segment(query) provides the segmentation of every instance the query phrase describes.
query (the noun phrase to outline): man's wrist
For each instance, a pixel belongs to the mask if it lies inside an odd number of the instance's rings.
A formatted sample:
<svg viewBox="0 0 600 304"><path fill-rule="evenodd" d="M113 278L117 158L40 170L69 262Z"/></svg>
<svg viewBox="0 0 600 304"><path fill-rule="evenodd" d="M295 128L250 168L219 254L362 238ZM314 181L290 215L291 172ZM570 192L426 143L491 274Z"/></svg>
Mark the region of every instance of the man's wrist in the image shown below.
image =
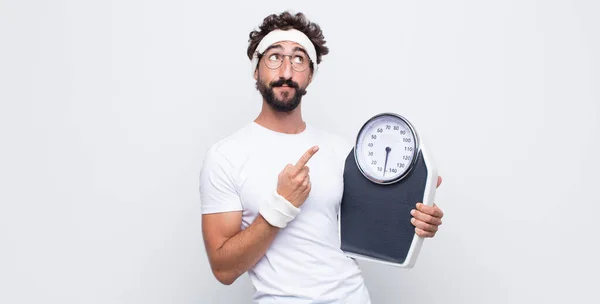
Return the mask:
<svg viewBox="0 0 600 304"><path fill-rule="evenodd" d="M277 193L277 191L273 191L271 195L269 200L265 201L259 208L259 212L267 222L273 226L281 228L285 228L289 222L293 220L299 213L301 211L300 208L296 207L287 200L282 196Z"/></svg>

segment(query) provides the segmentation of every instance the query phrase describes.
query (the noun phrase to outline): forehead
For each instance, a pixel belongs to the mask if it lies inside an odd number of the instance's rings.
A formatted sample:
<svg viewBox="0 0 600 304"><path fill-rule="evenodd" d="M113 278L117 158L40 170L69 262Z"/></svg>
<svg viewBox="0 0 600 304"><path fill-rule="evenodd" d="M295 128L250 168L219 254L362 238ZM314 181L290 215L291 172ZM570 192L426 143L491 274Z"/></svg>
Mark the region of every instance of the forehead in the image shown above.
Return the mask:
<svg viewBox="0 0 600 304"><path fill-rule="evenodd" d="M288 51L290 52L295 51L299 51L306 52L306 51L302 45L292 41L281 41L274 43L268 47L265 51L265 53L269 51L274 49L277 50Z"/></svg>

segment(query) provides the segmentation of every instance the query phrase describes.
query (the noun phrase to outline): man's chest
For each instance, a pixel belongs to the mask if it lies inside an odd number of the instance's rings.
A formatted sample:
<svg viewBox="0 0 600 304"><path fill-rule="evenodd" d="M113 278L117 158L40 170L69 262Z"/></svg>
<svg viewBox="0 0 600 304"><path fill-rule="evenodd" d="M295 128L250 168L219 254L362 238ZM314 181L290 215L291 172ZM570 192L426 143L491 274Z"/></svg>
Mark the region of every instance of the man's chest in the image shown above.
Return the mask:
<svg viewBox="0 0 600 304"><path fill-rule="evenodd" d="M260 204L267 200L273 191L277 190L278 176L287 164L295 164L305 151L303 148L292 150L264 149L253 153L244 163L240 169L240 197L244 210L244 214L253 218L257 215ZM321 149L313 156L308 163L311 186L311 191L308 197L301 207L303 214L317 213L336 217L343 189L342 163L333 152L327 149Z"/></svg>

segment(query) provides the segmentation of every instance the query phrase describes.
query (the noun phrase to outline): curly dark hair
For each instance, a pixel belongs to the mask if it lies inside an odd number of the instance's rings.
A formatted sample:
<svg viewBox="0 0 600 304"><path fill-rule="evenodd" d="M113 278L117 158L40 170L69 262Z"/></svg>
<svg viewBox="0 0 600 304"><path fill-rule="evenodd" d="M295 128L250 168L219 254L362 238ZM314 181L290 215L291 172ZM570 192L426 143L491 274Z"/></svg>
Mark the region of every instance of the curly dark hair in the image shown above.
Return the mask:
<svg viewBox="0 0 600 304"><path fill-rule="evenodd" d="M303 32L310 40L313 44L315 48L317 56L317 64L320 63L323 56L329 53L329 48L325 45L326 41L321 30L319 25L313 22L309 21L303 13L299 12L294 15L287 10L279 15L272 14L263 19L263 23L259 26L259 30L253 30L249 35L249 44L247 50L247 56L252 60L254 53L260 42L268 33L276 29L285 30L293 28ZM313 63L311 62L311 70L313 70Z"/></svg>

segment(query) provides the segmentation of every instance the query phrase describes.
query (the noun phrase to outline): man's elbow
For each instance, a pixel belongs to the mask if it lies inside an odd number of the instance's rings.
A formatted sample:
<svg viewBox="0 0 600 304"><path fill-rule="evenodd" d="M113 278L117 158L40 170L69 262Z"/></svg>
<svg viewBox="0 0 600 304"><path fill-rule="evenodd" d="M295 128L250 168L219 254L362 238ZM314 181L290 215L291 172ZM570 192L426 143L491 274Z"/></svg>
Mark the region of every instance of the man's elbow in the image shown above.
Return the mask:
<svg viewBox="0 0 600 304"><path fill-rule="evenodd" d="M235 275L230 272L224 271L219 271L213 270L213 273L215 277L221 284L226 285L230 285L234 283L237 279L239 277Z"/></svg>

